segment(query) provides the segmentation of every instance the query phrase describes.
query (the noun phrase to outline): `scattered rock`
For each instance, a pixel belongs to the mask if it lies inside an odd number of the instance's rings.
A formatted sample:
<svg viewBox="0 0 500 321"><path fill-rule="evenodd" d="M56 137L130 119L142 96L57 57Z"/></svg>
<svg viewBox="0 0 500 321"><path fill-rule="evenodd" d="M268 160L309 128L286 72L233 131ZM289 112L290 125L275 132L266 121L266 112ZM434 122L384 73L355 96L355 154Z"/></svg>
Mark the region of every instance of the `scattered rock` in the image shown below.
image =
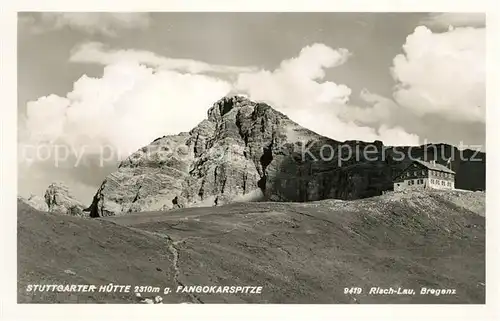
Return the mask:
<svg viewBox="0 0 500 321"><path fill-rule="evenodd" d="M76 275L77 274L73 271L69 269L65 269L67 270L64 270L64 273L72 275Z"/></svg>
<svg viewBox="0 0 500 321"><path fill-rule="evenodd" d="M137 299L139 303L150 304L162 304L163 299L162 297L158 295L153 298L143 298L141 294L142 293L135 293L136 299Z"/></svg>

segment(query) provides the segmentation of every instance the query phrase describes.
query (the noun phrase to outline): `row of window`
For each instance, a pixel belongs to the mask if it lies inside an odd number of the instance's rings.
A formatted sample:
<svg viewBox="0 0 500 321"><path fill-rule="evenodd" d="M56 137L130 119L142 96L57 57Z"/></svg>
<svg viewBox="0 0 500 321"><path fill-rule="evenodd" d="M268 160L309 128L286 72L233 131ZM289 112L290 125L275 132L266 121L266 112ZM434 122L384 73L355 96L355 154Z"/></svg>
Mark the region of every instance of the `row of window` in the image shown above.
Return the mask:
<svg viewBox="0 0 500 321"><path fill-rule="evenodd" d="M413 175L414 176L420 175L418 174L421 173L423 175L425 175L426 171L424 170L421 171L412 171L414 172L408 171L406 174L407 177L409 177Z"/></svg>
<svg viewBox="0 0 500 321"><path fill-rule="evenodd" d="M435 184L445 186L451 187L452 185L452 183L451 182L436 180L438 179L431 179L431 184Z"/></svg>
<svg viewBox="0 0 500 321"><path fill-rule="evenodd" d="M419 185L424 183L424 180L422 179L419 179L415 180L408 180L408 185L415 185L415 182L418 186Z"/></svg>
<svg viewBox="0 0 500 321"><path fill-rule="evenodd" d="M437 177L452 178L452 174L450 173L441 172L432 170L430 170L430 174ZM406 174L407 177L420 175L419 174L421 173L422 175L426 175L426 171L424 170L420 171L408 171Z"/></svg>
<svg viewBox="0 0 500 321"><path fill-rule="evenodd" d="M452 183L451 182L443 181L435 179L432 179L430 180L431 184L435 184L445 186L451 187L452 185ZM424 180L422 179L418 179L414 180L409 180L407 181L408 185L419 185L424 184Z"/></svg>
<svg viewBox="0 0 500 321"><path fill-rule="evenodd" d="M441 172L437 171L432 171L431 169L430 174L435 176L437 177L452 178L453 175L450 173Z"/></svg>

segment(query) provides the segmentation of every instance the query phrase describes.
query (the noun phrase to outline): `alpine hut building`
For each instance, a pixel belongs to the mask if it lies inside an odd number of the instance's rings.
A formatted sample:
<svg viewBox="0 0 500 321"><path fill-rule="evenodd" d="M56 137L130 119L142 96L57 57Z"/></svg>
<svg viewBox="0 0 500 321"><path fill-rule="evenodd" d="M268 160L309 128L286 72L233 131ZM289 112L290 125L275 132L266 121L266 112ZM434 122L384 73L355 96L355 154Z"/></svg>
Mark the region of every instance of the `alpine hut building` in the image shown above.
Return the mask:
<svg viewBox="0 0 500 321"><path fill-rule="evenodd" d="M442 189L455 189L455 173L452 169L440 164L438 164L434 161L429 162L421 160L415 160L406 168L393 180L394 186L394 191L401 191L411 189L423 189L427 188ZM451 161L447 160L450 167L451 167Z"/></svg>

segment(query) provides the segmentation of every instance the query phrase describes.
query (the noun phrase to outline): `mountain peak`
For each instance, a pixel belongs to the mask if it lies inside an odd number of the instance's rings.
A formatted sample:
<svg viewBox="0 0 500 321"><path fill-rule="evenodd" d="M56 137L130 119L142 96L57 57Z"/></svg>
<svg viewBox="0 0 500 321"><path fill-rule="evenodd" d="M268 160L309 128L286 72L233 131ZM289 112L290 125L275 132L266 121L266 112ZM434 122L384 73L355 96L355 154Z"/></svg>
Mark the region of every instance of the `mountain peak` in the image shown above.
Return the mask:
<svg viewBox="0 0 500 321"><path fill-rule="evenodd" d="M266 103L253 101L243 95L225 96L213 104L208 111L208 117L187 133L165 136L142 148L123 161L117 170L106 178L95 195L90 210L91 217L110 216L124 213L163 210L186 207L219 205L239 201L243 199L302 202L332 198L343 199L356 199L379 195L393 186L392 178L408 166L408 159L393 159L394 149L385 150L382 142L367 143L356 141L339 142L317 134L299 125ZM414 148L412 154L418 155L426 152L421 148ZM359 151L371 144L370 155ZM460 185L459 174L456 183Z"/></svg>
<svg viewBox="0 0 500 321"><path fill-rule="evenodd" d="M257 103L251 100L247 97L242 95L230 95L224 97L213 104L213 105L208 111L208 119L214 121L220 120L223 116L233 110L238 109L245 106L255 106Z"/></svg>

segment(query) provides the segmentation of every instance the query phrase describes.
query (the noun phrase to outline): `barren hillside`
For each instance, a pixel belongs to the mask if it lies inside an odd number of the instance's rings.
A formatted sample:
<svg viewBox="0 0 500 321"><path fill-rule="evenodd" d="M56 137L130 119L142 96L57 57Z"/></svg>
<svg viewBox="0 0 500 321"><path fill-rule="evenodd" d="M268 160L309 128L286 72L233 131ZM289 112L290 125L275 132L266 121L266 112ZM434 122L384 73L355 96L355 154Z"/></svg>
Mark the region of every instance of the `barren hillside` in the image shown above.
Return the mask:
<svg viewBox="0 0 500 321"><path fill-rule="evenodd" d="M129 284L175 288L179 285L263 286L262 294L162 294L165 303L193 302L204 303L485 303L485 242L484 194L469 192L431 192L392 194L352 201L328 200L306 203L240 203L208 208L190 208L159 212L147 212L97 219L88 219L40 212L20 202L18 212L19 302L135 302L134 294L66 294L32 294L25 292L28 284ZM371 287L415 289L416 295L368 295ZM439 289L456 288L456 295L419 295L421 287ZM361 287L364 292L358 295L344 293L344 287Z"/></svg>

